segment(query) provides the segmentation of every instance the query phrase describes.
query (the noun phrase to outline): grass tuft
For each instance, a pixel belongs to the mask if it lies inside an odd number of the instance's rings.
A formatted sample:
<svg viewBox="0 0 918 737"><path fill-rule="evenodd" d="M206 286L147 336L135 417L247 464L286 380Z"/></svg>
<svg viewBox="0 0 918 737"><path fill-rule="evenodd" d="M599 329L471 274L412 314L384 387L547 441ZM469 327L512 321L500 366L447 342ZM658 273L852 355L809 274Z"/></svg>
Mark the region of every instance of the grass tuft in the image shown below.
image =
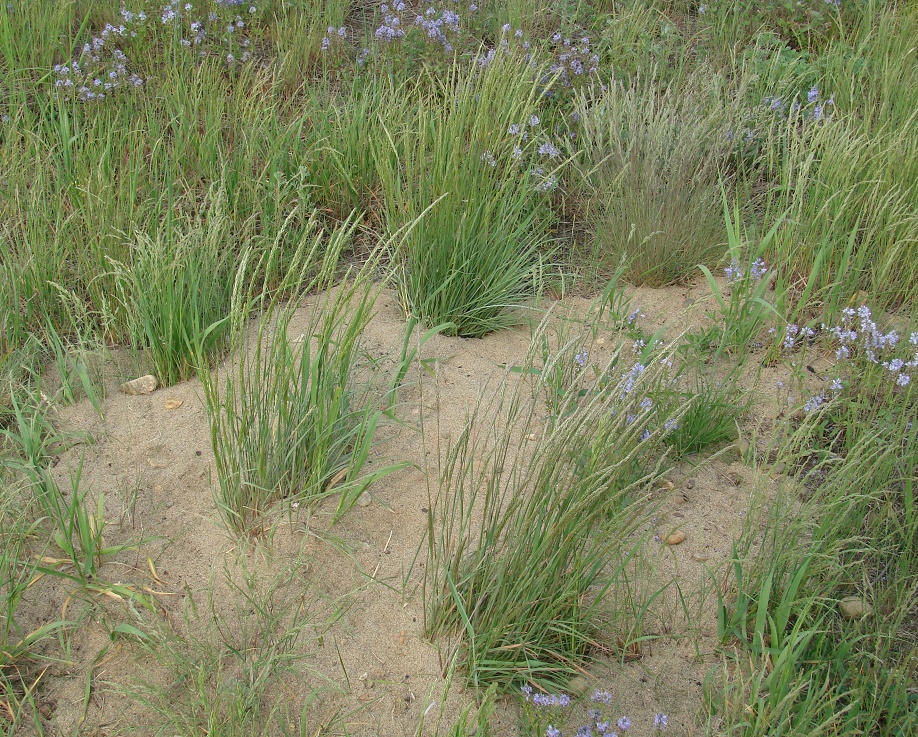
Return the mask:
<svg viewBox="0 0 918 737"><path fill-rule="evenodd" d="M452 323L449 333L474 338L519 323L518 308L529 304L540 292L548 238L546 227L550 217L542 191L554 186L556 165L549 161L542 165L541 174L519 164L533 155L541 132L538 127L537 89L520 58L500 56L478 75L464 73L456 66L444 82L414 90L419 111L412 129L389 131L389 139L374 152L384 193L387 229L391 237L403 232L391 256L396 283L406 314L416 316L430 326Z"/></svg>
<svg viewBox="0 0 918 737"><path fill-rule="evenodd" d="M602 372L586 401L578 391L567 391L559 420L542 424L539 385L556 374L551 368L511 373L475 407L460 437L448 451L440 470L441 488L432 500L428 517L428 562L425 586L426 628L429 636L456 637L460 664L470 682L476 685L496 684L501 691L528 683L550 691L563 690L593 650L611 635L594 627L606 593L640 549L642 537L636 532L648 509L645 483L659 474L664 455L659 452L663 429L648 427L653 413L643 410L647 395L669 370L660 360L640 368L622 369L617 355ZM572 361L571 346L550 360ZM525 379L535 373L535 388Z"/></svg>

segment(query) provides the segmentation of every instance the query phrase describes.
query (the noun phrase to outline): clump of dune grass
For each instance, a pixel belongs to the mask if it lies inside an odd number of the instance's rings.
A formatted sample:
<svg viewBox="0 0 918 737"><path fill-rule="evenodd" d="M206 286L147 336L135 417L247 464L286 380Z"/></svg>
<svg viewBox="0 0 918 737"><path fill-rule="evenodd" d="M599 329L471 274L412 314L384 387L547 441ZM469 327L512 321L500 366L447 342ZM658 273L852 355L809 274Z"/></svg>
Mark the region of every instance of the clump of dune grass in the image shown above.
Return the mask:
<svg viewBox="0 0 918 737"><path fill-rule="evenodd" d="M874 365L867 355L859 353L850 336L863 329L870 346L870 326L861 324L857 331L842 333L847 349L839 360L839 375L826 392L808 399L772 452L791 477L765 511L753 516L737 547L718 613L722 638L744 650L733 676L712 680L707 697L713 725L745 735L772 735L777 728L810 734L853 734L879 728L906 733L918 727L914 665L918 650L915 614L918 609L918 508L915 504L915 470L918 465L918 435L913 421L915 394L909 382L896 381L898 364Z"/></svg>
<svg viewBox="0 0 918 737"><path fill-rule="evenodd" d="M314 712L314 699L323 690L334 688L322 682L309 690L308 645L317 642L346 611L346 600L326 600L306 574L312 562L301 553L269 573L256 568L242 555L226 560L221 578L229 593L222 601L214 597L215 577L204 594L189 597L182 617L173 622L139 615L121 632L138 647L138 654L168 675L161 681L138 678L132 687L118 689L148 708L147 725L164 732L186 734L202 732L237 735L289 734L288 729L296 729L298 734L312 734L321 720ZM321 714L325 722L331 721L328 713Z"/></svg>
<svg viewBox="0 0 918 737"><path fill-rule="evenodd" d="M540 143L551 145L547 133L541 129L537 103L538 89L526 65L516 56L499 54L478 74L454 67L446 81L414 90L419 110L411 128L388 131L389 139L374 150L383 188L387 229L391 235L417 219L392 253L395 281L405 311L431 326L452 323L451 333L474 338L519 322L519 308L528 305L540 293L548 238L546 226L551 214L545 206L545 194L556 186L559 161L554 145L541 163L535 160Z"/></svg>
<svg viewBox="0 0 918 737"><path fill-rule="evenodd" d="M665 458L661 443L672 425L656 424L650 396L670 374L669 362L661 355L643 365L618 354L594 376L585 369L575 389L565 393L558 418L544 422L541 385L559 374L549 366L509 374L479 401L457 441L448 450L439 473L441 486L431 499L427 533L426 628L429 636L454 639L458 665L473 685L496 684L502 690L528 683L550 691L563 689L596 647L610 638L614 620L601 631L596 626L604 598L644 541L637 531L648 510L647 482L659 475ZM584 365L575 357L576 345L565 345L549 360ZM534 349L528 365L532 369L537 354Z"/></svg>
<svg viewBox="0 0 918 737"><path fill-rule="evenodd" d="M329 495L339 496L336 518L348 510L370 483L402 466L395 465L363 473L384 407L370 397L369 387L358 379L362 333L371 317L377 291L369 280L373 264L347 275L335 286L336 269L342 248L349 243L356 224L351 219L331 233L322 233L314 219L304 233L284 276L278 273L278 249L270 245L251 266L245 260L237 275L235 303L228 320L231 350L226 368L205 371L202 378L217 472L217 506L227 527L239 533L257 534L265 528L264 513L281 499L312 504ZM299 336L290 333L298 302L304 295L319 292L324 296L305 309L305 320ZM264 281L279 280L277 289L263 291ZM251 318L258 318L258 328L250 331Z"/></svg>
<svg viewBox="0 0 918 737"><path fill-rule="evenodd" d="M215 188L210 205L198 222L190 224L186 233L177 226L163 228L153 237L138 232L131 248L131 264L117 264L118 283L129 332L135 348L145 350L159 382L166 387L188 379L195 374L197 360L212 361L226 346L224 327L232 296L233 250L230 241L230 224L225 208L225 189Z"/></svg>
<svg viewBox="0 0 918 737"><path fill-rule="evenodd" d="M581 133L571 147L580 150L577 160L589 233L581 258L602 273L611 275L625 254L629 258L627 277L632 283L660 286L685 280L699 264L713 265L722 256L724 237L720 214L722 210L722 186L731 182L728 166L734 147L730 134L737 120L736 99L726 79L712 70L701 68L685 79L674 81L661 89L652 78L638 78L630 83L615 83L598 95L580 93L574 109L581 122Z"/></svg>

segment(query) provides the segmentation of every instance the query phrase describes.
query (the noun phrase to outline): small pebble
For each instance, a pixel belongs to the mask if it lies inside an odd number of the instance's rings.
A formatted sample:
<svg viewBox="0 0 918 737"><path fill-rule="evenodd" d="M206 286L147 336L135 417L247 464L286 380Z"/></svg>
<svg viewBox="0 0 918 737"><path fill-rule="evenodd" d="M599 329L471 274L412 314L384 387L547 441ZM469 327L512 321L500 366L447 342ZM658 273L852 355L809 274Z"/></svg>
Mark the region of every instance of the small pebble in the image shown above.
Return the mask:
<svg viewBox="0 0 918 737"><path fill-rule="evenodd" d="M685 541L687 537L685 532L681 531L678 531L671 534L664 539L664 542L668 545L673 546L678 545Z"/></svg>
<svg viewBox="0 0 918 737"><path fill-rule="evenodd" d="M177 399L172 398L165 401L164 406L166 410L175 410L183 405L183 400Z"/></svg>
<svg viewBox="0 0 918 737"><path fill-rule="evenodd" d="M140 395L152 393L158 386L158 381L154 375L146 375L121 384L119 388L121 392L130 395Z"/></svg>
<svg viewBox="0 0 918 737"><path fill-rule="evenodd" d="M782 462L775 465L769 475L770 479L776 483L780 483L787 480L789 478L785 472L786 470L785 464Z"/></svg>
<svg viewBox="0 0 918 737"><path fill-rule="evenodd" d="M844 598L838 602L838 608L843 618L847 620L858 620L869 616L873 614L873 607L861 598L856 596Z"/></svg>
<svg viewBox="0 0 918 737"><path fill-rule="evenodd" d="M372 501L372 498L369 492L365 491L360 496L357 500L356 504L361 507L366 507L370 505Z"/></svg>

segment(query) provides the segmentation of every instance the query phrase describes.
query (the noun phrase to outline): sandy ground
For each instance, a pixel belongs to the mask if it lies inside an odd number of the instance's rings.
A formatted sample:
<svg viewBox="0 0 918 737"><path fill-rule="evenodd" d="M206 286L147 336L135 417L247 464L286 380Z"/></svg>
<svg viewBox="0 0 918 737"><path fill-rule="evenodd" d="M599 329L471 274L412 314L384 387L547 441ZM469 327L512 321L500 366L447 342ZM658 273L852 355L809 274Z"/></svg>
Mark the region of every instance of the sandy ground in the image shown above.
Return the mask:
<svg viewBox="0 0 918 737"><path fill-rule="evenodd" d="M215 471L201 387L197 380L137 397L118 393L117 382L131 377L129 361L120 375L113 375L101 418L87 402L57 410L55 421L61 431L82 433L85 440L63 453L54 471L63 482L83 458L82 483L94 495L104 492L110 544L150 537L137 551L119 554L105 564L101 577L154 591L154 613L103 596L81 597L63 580L42 579L24 610L37 622L65 615L81 619L64 652L55 640L46 645L47 654L58 659L45 672L40 693L49 733L95 735L152 734L153 715L128 693L154 694L143 682L169 688L176 676L130 636L108 636L119 622L185 637L184 651L216 637L215 613L242 647L259 647L253 627L259 613L229 582L244 582L244 569L256 571L262 588L276 574L281 582L271 593L256 594L282 614L293 612L298 601L308 607L314 622L333 620L327 627L307 627L298 643L307 675L284 677L272 691L272 703L285 705L298 717L312 689L320 691L311 703L309 734L404 735L445 733L463 707L475 701L457 678L449 689L443 675L451 643L427 641L423 634L423 552L430 490L436 482L436 458L462 427L483 386L500 375L504 364L521 364L529 344L530 328L524 327L478 339L435 337L422 350L436 370L412 373L400 395L403 424L384 427L373 464L408 459L414 466L372 486L370 505L356 507L331 529L332 500L315 510L277 508L270 538L247 548L220 525L210 480ZM650 735L654 713L667 713L670 734L698 734L704 676L721 668L716 629L716 592L733 541L743 528L754 491L773 494L774 480L739 462L729 450L717 460L682 464L668 475L673 487L658 489L658 509L647 530L650 535L684 531L687 540L674 548L652 541L644 548L635 584L647 593L666 587L644 624L645 642L622 663L618 657L601 658L589 668L586 688L609 690L614 700L604 713L613 720L625 714L634 722L628 735ZM704 323L703 289L697 286L688 297L686 288L634 291L632 305L642 308L646 333L662 328L669 339ZM392 294L382 293L363 345L384 369L402 346L405 324ZM491 723L494 735L518 734L518 700L499 702ZM766 431L777 410L773 397L758 403L742 432L755 439L757 429ZM554 305L556 315L585 316L591 301L571 296ZM219 681L230 690L241 676L229 656ZM774 387L781 371L767 368L758 377L759 386ZM600 335L590 350L601 352L608 337ZM83 717L87 682L92 694Z"/></svg>

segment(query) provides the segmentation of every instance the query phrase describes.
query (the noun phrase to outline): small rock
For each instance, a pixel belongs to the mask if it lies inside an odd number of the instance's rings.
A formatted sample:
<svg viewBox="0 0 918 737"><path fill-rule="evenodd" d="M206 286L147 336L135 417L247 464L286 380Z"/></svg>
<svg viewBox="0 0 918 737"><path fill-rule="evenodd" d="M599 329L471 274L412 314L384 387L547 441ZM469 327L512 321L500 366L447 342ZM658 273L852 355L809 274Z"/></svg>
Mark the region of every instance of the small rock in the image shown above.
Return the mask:
<svg viewBox="0 0 918 737"><path fill-rule="evenodd" d="M727 474L727 480L735 486L740 486L743 482L743 476L739 473L735 471L732 471Z"/></svg>
<svg viewBox="0 0 918 737"><path fill-rule="evenodd" d="M668 545L673 546L678 545L685 541L687 537L685 532L681 531L676 532L671 534L664 539L664 542Z"/></svg>
<svg viewBox="0 0 918 737"><path fill-rule="evenodd" d="M687 496L684 492L680 491L674 495L673 499L673 503L677 505L684 505L689 501Z"/></svg>
<svg viewBox="0 0 918 737"><path fill-rule="evenodd" d="M688 308L694 305L696 301L692 298L688 297L686 297L683 302L683 308Z"/></svg>
<svg viewBox="0 0 918 737"><path fill-rule="evenodd" d="M772 467L770 475L771 480L778 482L786 480L786 466L784 462L779 462Z"/></svg>
<svg viewBox="0 0 918 737"><path fill-rule="evenodd" d="M534 433L530 433L528 436L528 440L531 441L535 441L536 439L536 434Z"/></svg>
<svg viewBox="0 0 918 737"><path fill-rule="evenodd" d="M585 694L590 688L590 682L583 676L578 675L572 678L569 683L568 688L571 694L579 696Z"/></svg>
<svg viewBox="0 0 918 737"><path fill-rule="evenodd" d="M372 501L371 495L366 491L364 491L357 500L356 504L361 507L366 507L370 505Z"/></svg>
<svg viewBox="0 0 918 737"><path fill-rule="evenodd" d="M844 598L838 602L838 608L843 618L849 620L861 619L869 616L873 614L873 607L861 598L856 596Z"/></svg>
<svg viewBox="0 0 918 737"><path fill-rule="evenodd" d="M654 481L654 486L659 489L670 490L674 488L674 483L670 480L664 477L660 477Z"/></svg>
<svg viewBox="0 0 918 737"><path fill-rule="evenodd" d="M124 383L119 388L121 392L130 395L142 395L151 393L157 389L158 385L158 381L154 375L146 375Z"/></svg>
<svg viewBox="0 0 918 737"><path fill-rule="evenodd" d="M692 554L691 559L697 562L706 562L711 559L710 558L710 557L697 554Z"/></svg>
<svg viewBox="0 0 918 737"><path fill-rule="evenodd" d="M692 490L695 486L695 480L693 479L689 479L686 483L685 485L686 489Z"/></svg>
<svg viewBox="0 0 918 737"><path fill-rule="evenodd" d="M177 409L183 405L183 400L172 398L174 399L167 399L164 404L165 410L173 410Z"/></svg>

